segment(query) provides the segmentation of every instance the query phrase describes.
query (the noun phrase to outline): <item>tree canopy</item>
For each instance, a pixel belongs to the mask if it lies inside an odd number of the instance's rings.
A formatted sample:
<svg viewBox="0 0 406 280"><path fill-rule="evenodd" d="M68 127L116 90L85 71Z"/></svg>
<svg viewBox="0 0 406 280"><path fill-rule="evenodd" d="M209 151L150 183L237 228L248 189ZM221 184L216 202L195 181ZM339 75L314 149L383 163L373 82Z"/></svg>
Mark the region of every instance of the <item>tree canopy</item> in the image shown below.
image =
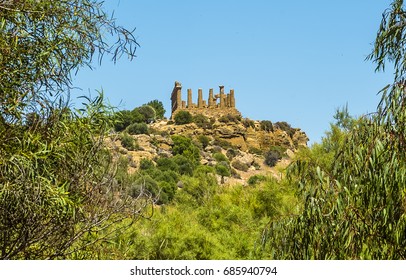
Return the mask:
<svg viewBox="0 0 406 280"><path fill-rule="evenodd" d="M65 94L65 103L72 85L72 75L82 67L87 66L91 68L95 57L100 64L105 55L110 55L114 62L123 55L127 55L131 59L135 57L135 51L138 45L132 32L116 24L115 19L109 16L103 8L103 2L95 0L67 0L55 1L47 0L41 1L27 0L19 1L0 1L0 112L2 117L9 122L18 121L28 111L37 111L44 107L50 108L50 97L56 98L61 94Z"/></svg>

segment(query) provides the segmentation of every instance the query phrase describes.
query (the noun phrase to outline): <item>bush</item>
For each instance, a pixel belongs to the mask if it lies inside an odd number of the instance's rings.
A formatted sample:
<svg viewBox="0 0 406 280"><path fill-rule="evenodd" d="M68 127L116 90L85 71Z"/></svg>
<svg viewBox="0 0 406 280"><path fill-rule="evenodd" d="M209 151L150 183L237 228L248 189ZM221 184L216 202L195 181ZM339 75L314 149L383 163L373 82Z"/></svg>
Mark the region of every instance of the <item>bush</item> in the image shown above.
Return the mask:
<svg viewBox="0 0 406 280"><path fill-rule="evenodd" d="M234 149L231 149L231 148L227 150L226 154L227 158L231 161L233 158L239 154L239 151Z"/></svg>
<svg viewBox="0 0 406 280"><path fill-rule="evenodd" d="M213 144L214 145L220 146L221 148L225 149L232 148L232 144L226 140L221 139L219 138L215 138Z"/></svg>
<svg viewBox="0 0 406 280"><path fill-rule="evenodd" d="M120 137L121 145L128 150L132 151L140 149L138 143L134 138L129 135L125 133Z"/></svg>
<svg viewBox="0 0 406 280"><path fill-rule="evenodd" d="M172 171L179 172L179 166L175 163L173 159L169 158L160 158L156 160L157 166L157 168L162 171Z"/></svg>
<svg viewBox="0 0 406 280"><path fill-rule="evenodd" d="M282 158L280 153L276 150L271 150L265 153L265 164L271 167L274 167L281 158Z"/></svg>
<svg viewBox="0 0 406 280"><path fill-rule="evenodd" d="M114 121L114 128L116 132L120 132L127 128L130 124L134 122L133 113L127 110L122 110L122 111L115 113L113 117Z"/></svg>
<svg viewBox="0 0 406 280"><path fill-rule="evenodd" d="M134 198L138 197L144 189L148 190L152 195L153 197L157 197L159 193L159 189L158 184L155 180L148 175L144 175L135 180L128 190L130 195Z"/></svg>
<svg viewBox="0 0 406 280"><path fill-rule="evenodd" d="M287 149L286 147L278 146L270 146L268 150L269 151L277 151L281 157L283 157Z"/></svg>
<svg viewBox="0 0 406 280"><path fill-rule="evenodd" d="M182 155L175 155L177 156L173 157L174 162L178 165L179 169L179 173L183 175L187 175L192 176L195 167L195 163L186 157Z"/></svg>
<svg viewBox="0 0 406 280"><path fill-rule="evenodd" d="M191 139L184 136L179 135L176 135L172 136L173 143L174 142L172 150L174 155L182 155L196 163L200 161L200 152L198 148L193 144Z"/></svg>
<svg viewBox="0 0 406 280"><path fill-rule="evenodd" d="M154 163L150 160L145 158L142 158L140 161L140 169L142 170L146 170L151 169L155 167Z"/></svg>
<svg viewBox="0 0 406 280"><path fill-rule="evenodd" d="M193 121L198 127L206 129L210 129L212 128L212 124L209 119L205 116L201 114L196 114L198 115L193 116Z"/></svg>
<svg viewBox="0 0 406 280"><path fill-rule="evenodd" d="M252 186L255 185L260 182L266 181L266 176L262 175L254 175L249 178L247 182L248 182L248 184Z"/></svg>
<svg viewBox="0 0 406 280"><path fill-rule="evenodd" d="M199 135L197 138L200 143L201 143L203 148L205 148L209 145L210 139L210 138L204 135Z"/></svg>
<svg viewBox="0 0 406 280"><path fill-rule="evenodd" d="M146 123L150 123L156 120L156 113L154 108L151 106L147 105L143 105L143 106L136 108L133 110L133 114L135 114L139 113L142 117L142 121Z"/></svg>
<svg viewBox="0 0 406 280"><path fill-rule="evenodd" d="M263 155L263 151L261 149L254 147L249 147L248 151L250 152L248 153L259 155Z"/></svg>
<svg viewBox="0 0 406 280"><path fill-rule="evenodd" d="M164 118L164 113L165 115L166 110L165 110L162 102L158 100L153 100L144 105L144 106L148 106L152 107L155 111L155 116L157 119L161 119Z"/></svg>
<svg viewBox="0 0 406 280"><path fill-rule="evenodd" d="M158 181L164 181L174 185L176 185L180 178L180 174L172 170L165 170L167 171L159 172L161 173L153 178L157 180Z"/></svg>
<svg viewBox="0 0 406 280"><path fill-rule="evenodd" d="M230 171L230 173L232 177L237 179L241 179L241 175L233 168L231 168Z"/></svg>
<svg viewBox="0 0 406 280"><path fill-rule="evenodd" d="M215 153L214 152L213 157L217 162L227 162L229 161L225 155L221 153Z"/></svg>
<svg viewBox="0 0 406 280"><path fill-rule="evenodd" d="M127 127L127 132L132 135L144 134L148 134L148 128L147 124L143 123L133 123Z"/></svg>
<svg viewBox="0 0 406 280"><path fill-rule="evenodd" d="M224 184L224 177L232 175L231 174L231 173L229 165L225 162L219 162L221 163L217 163L215 167L216 173L221 176L221 183Z"/></svg>
<svg viewBox="0 0 406 280"><path fill-rule="evenodd" d="M274 131L272 122L268 120L264 120L260 122L260 126L261 130L268 132L272 132Z"/></svg>
<svg viewBox="0 0 406 280"><path fill-rule="evenodd" d="M275 127L280 129L284 131L291 137L293 136L296 131L296 129L292 128L290 124L286 122L276 122L275 125Z"/></svg>
<svg viewBox="0 0 406 280"><path fill-rule="evenodd" d="M159 194L157 204L165 204L171 201L172 201L173 198L176 192L177 188L176 184L171 184L167 182L163 181L162 181L160 182L159 183L160 192Z"/></svg>
<svg viewBox="0 0 406 280"><path fill-rule="evenodd" d="M231 163L232 167L233 167L238 170L241 171L247 172L249 168L249 166L248 165L244 163L239 160L236 160Z"/></svg>
<svg viewBox="0 0 406 280"><path fill-rule="evenodd" d="M250 128L248 127L255 128L255 124L254 121L251 120L247 118L245 118L242 120L242 124L243 124L245 128Z"/></svg>
<svg viewBox="0 0 406 280"><path fill-rule="evenodd" d="M237 122L241 121L241 116L237 115L228 114L226 115L221 116L218 120L221 122L226 123L233 122Z"/></svg>
<svg viewBox="0 0 406 280"><path fill-rule="evenodd" d="M191 112L185 111L179 111L179 112L175 114L174 119L176 125L180 125L187 124L191 123L193 120L193 116L189 113Z"/></svg>

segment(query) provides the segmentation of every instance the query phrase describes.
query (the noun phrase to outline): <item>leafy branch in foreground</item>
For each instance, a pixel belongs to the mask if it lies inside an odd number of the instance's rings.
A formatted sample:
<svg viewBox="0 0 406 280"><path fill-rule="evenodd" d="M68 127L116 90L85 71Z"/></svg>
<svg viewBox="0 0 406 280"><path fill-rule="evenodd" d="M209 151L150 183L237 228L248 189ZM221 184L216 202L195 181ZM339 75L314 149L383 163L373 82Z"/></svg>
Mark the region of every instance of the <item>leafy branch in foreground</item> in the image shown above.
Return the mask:
<svg viewBox="0 0 406 280"><path fill-rule="evenodd" d="M127 195L126 185L118 184L114 178L115 166L111 153L105 148L105 134L111 126L102 98L98 97L87 104L85 110L73 112L66 109L52 125L46 124L48 133L44 133L42 124L37 124L35 131L26 127L12 130L14 134L10 140L10 133L1 133L0 145L0 259L47 259L60 258L89 244L80 239L89 232L103 232L107 235L112 233L108 229L112 224L127 220L123 226L128 226L138 218L142 211L151 201L148 192L142 190L137 198L133 198Z"/></svg>
<svg viewBox="0 0 406 280"><path fill-rule="evenodd" d="M100 64L105 54L111 56L114 62L123 55L127 54L131 60L135 56L137 44L132 32L116 24L115 19L110 17L103 9L103 2L95 0L75 0L45 1L24 0L20 1L8 1L0 3L0 112L3 118L9 122L18 121L29 106L35 107L49 106L49 97L67 93L71 87L72 79L71 74L85 66L91 67L95 54Z"/></svg>
<svg viewBox="0 0 406 280"><path fill-rule="evenodd" d="M406 29L406 13L403 6L403 1L395 0L390 8L384 12L373 51L368 58L377 62L377 70L384 70L387 62L392 63L395 69L394 82L381 91L382 97L376 114L362 118L350 127L342 145L338 146L331 165L323 168L315 167L312 176L308 176L308 169L297 165L293 168L299 175L298 179L303 191L304 208L300 216L272 223L264 243L264 252L275 258L290 259L405 259L406 235L406 106L405 78L406 68Z"/></svg>
<svg viewBox="0 0 406 280"><path fill-rule="evenodd" d="M21 0L17 1L0 1L0 259L48 259L63 258L92 243L85 238L88 233L102 232L107 236L120 228L111 226L123 221L120 225L127 226L136 220L142 211L151 201L148 192L141 190L140 196L133 198L127 195L126 185L120 184L115 180L116 164L107 148L105 139L112 126L111 109L104 105L102 95L94 99L87 99L82 110L70 109L69 92L72 86L72 75L82 67L87 66L91 68L95 57L100 64L105 55L110 55L114 62L123 55L133 58L138 45L132 32L116 24L115 20L104 11L103 2L95 0L69 0L51 1Z"/></svg>

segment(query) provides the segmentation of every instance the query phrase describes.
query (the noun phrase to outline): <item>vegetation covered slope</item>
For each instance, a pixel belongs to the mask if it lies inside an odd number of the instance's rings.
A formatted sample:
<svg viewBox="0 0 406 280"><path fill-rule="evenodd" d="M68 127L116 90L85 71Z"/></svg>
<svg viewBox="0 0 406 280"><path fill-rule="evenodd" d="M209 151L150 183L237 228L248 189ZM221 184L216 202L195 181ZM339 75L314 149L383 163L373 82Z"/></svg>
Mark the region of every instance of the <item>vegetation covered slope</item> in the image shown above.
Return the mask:
<svg viewBox="0 0 406 280"><path fill-rule="evenodd" d="M142 148L141 138L131 136L150 132L152 122L164 113L160 101L153 101L135 110L113 114L100 97L87 100L83 109L71 108L66 98L71 82L70 72L90 63L95 51L101 54L112 52L114 58L122 54L134 55L135 42L130 32L116 25L103 13L102 6L98 1L27 1L0 4L1 25L0 40L0 259L55 259L59 258L88 259L399 259L405 259L406 231L406 164L405 21L404 1L395 0L384 15L370 59L376 62L378 71L389 65L394 67L394 82L381 91L382 98L375 113L355 119L344 109L337 112L336 121L320 144L299 148L284 176L277 178L261 175L252 176L243 184L227 185L222 182L236 170L244 172L244 165L232 165L236 152L265 151L262 159L272 165L277 161L278 146L271 149L267 146L250 147L249 133L242 137L238 134L240 121L248 130L252 123L228 116L222 121L231 123L237 130L218 129L219 135L236 136L234 141L223 142L208 135L179 135L178 129L196 125L202 131L213 129L215 123L200 116L175 118L175 133L147 139L163 151L152 159L144 158L136 162L128 157L129 151ZM112 127L121 132L118 140L126 149L111 152L109 144ZM118 45L111 49L99 36L101 29L119 36ZM258 124L262 135L272 132L274 125L268 121ZM296 132L285 126L284 134L292 138ZM205 151L209 146L220 146L219 150Z"/></svg>

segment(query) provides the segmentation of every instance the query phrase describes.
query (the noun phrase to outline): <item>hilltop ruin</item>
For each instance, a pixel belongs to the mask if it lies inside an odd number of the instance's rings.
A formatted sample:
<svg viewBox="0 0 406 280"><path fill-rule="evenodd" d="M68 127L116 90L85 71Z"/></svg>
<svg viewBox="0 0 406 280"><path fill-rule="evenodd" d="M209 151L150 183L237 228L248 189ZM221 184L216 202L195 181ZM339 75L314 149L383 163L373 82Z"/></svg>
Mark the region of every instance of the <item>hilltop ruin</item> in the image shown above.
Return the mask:
<svg viewBox="0 0 406 280"><path fill-rule="evenodd" d="M235 100L234 89L231 89L229 93L224 93L224 86L219 86L219 93L215 94L213 93L213 89L209 89L209 96L207 101L203 99L203 93L201 88L198 89L198 98L197 103L193 103L192 90L190 89L187 90L187 102L182 99L182 87L181 83L176 81L171 96L172 111L171 120L178 111L187 111L193 114L202 114L208 116L213 116L218 117L224 115L230 114L235 115L241 115L241 113L236 109L235 104Z"/></svg>

